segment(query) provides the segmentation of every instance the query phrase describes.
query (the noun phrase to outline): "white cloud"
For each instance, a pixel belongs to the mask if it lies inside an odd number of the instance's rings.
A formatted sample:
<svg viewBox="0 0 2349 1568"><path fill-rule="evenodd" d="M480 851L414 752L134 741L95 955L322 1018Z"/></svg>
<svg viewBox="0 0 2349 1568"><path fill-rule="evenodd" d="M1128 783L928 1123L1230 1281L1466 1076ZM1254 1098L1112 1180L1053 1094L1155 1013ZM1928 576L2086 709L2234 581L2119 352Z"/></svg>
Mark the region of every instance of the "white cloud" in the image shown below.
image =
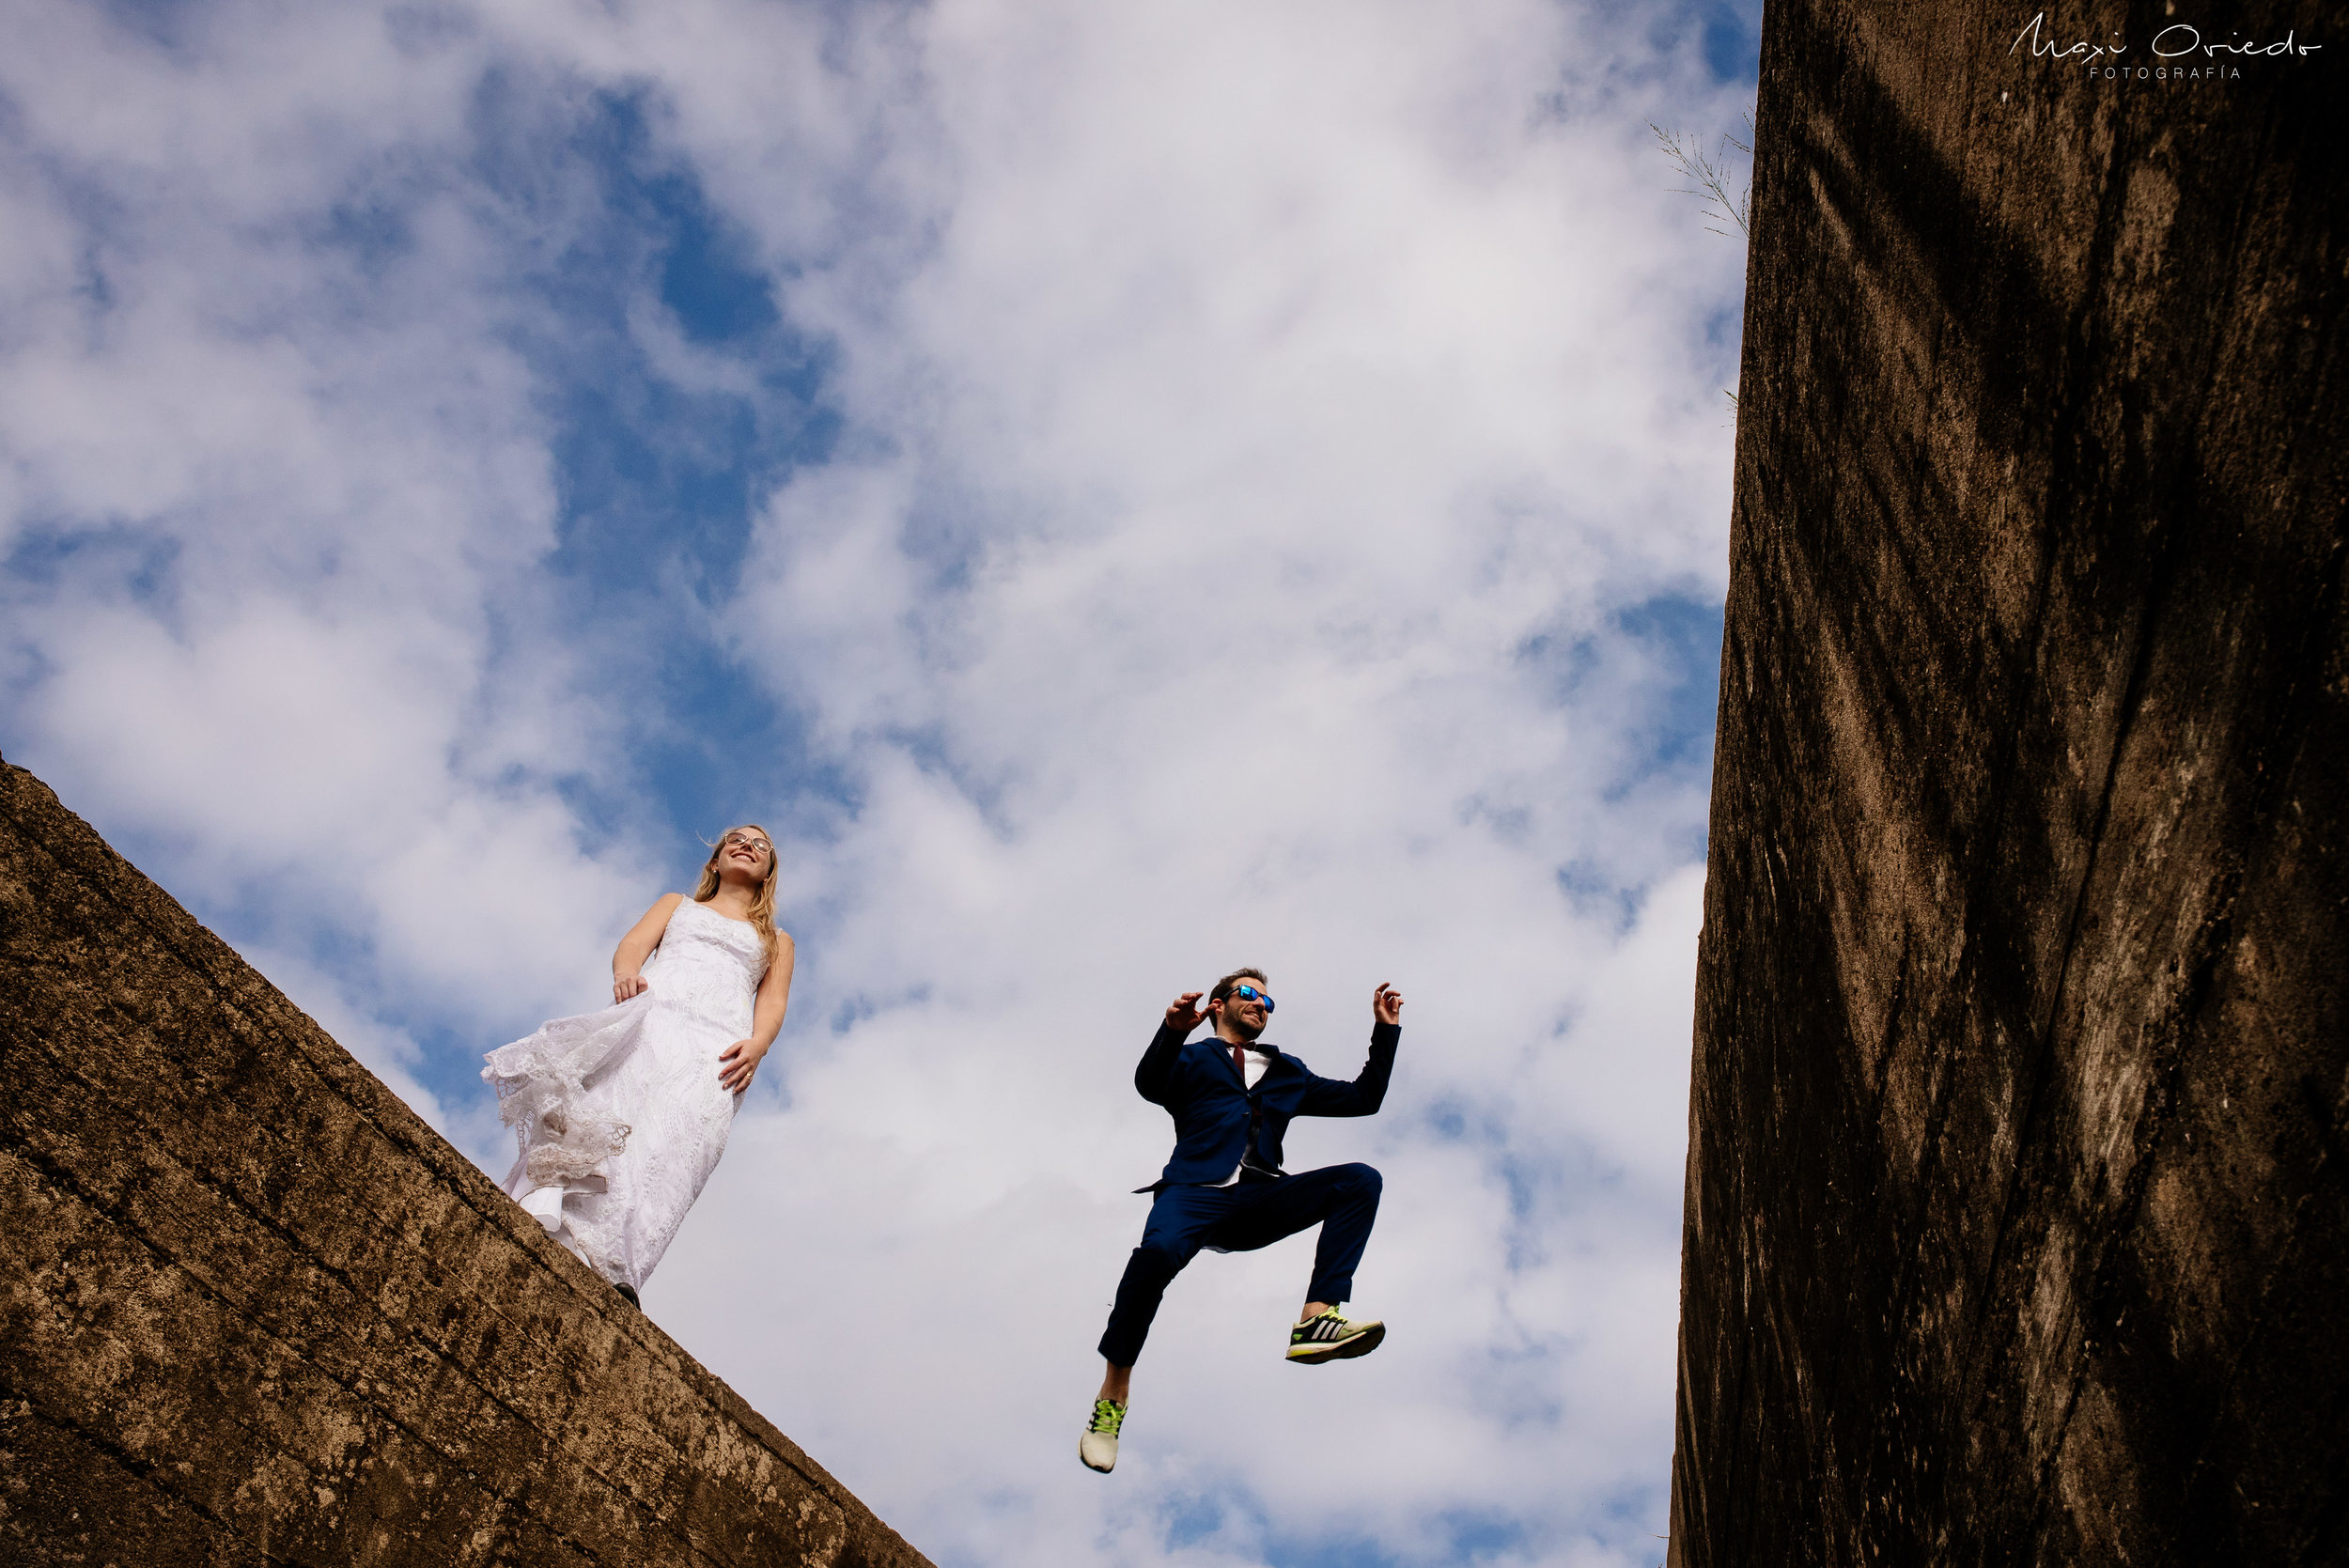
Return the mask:
<svg viewBox="0 0 2349 1568"><path fill-rule="evenodd" d="M567 990L555 977L594 972L590 945L618 917L590 910L632 896L633 864L604 871L545 780L583 762L578 711L547 722L544 667L564 662L561 648L530 649L488 683L493 615L530 608L507 595L552 542L548 452L528 374L497 328L506 258L485 224L428 194L400 211L402 256L371 273L350 252L317 242L338 208L375 201L389 165L454 156L469 82L481 68L402 57L375 21L340 13L223 8L191 58L124 35L86 7L14 10L6 85L22 133L8 145L12 200L3 315L17 324L0 416L13 494L0 538L57 556L12 604L12 751L65 784L86 813L176 846L189 876L225 904L256 894L277 924L354 928L396 985L424 974L468 1008L527 1016ZM524 921L531 886L558 891Z"/></svg>
<svg viewBox="0 0 2349 1568"><path fill-rule="evenodd" d="M849 793L780 822L803 961L784 1079L747 1107L715 1183L646 1295L652 1314L941 1562L1262 1563L1365 1539L1394 1561L1653 1562L1669 1459L1679 1179L1704 780L1650 756L1680 660L1625 613L1722 592L1731 357L1707 333L1736 302L1736 256L1675 203L1643 121L1732 123L1733 98L1617 12L1505 0L1445 8L944 4L839 11L706 0L638 8L517 3L425 13L219 5L166 47L69 5L19 8L2 26L0 539L13 542L2 739L187 896L238 916L249 953L446 1132L494 1161L487 1102L457 1099L412 1019L497 1043L549 1012L589 1004L609 942L681 859L643 798L646 724L726 737L730 707L772 699L802 719L813 755L773 757L777 779L842 778ZM586 322L540 285L620 218L569 136L602 93L640 106L647 163L688 173L771 269L785 317L822 348L839 445L759 499L742 580L712 614L664 586L665 629L547 579L560 506L559 373L531 344L601 333L681 394L776 399L761 365L681 332L648 274L610 279L619 318ZM1175 1284L1140 1371L1125 1460L1107 1481L1073 1463L1102 1317L1166 1144L1165 1118L1130 1093L1131 1063L1171 994L1249 960L1272 971L1280 1038L1326 1074L1356 1070L1377 980L1410 997L1394 1091L1376 1120L1298 1126L1292 1164L1369 1158L1389 1180L1358 1303L1394 1326L1377 1357L1315 1372L1278 1364L1311 1244L1202 1260ZM667 713L646 637L721 639L742 684L714 705Z"/></svg>
<svg viewBox="0 0 2349 1568"><path fill-rule="evenodd" d="M844 896L828 959L883 1006L835 1041L803 1043L790 1107L726 1166L723 1221L696 1230L652 1299L658 1315L785 1290L779 1322L824 1327L739 1351L716 1310L677 1326L755 1384L807 1399L833 1464L877 1497L914 1498L913 1535L952 1559L1154 1560L1153 1520L1194 1491L1232 1509L1202 1544L1241 1554L1359 1531L1403 1560L1442 1559L1458 1518L1512 1520L1525 1560L1636 1560L1664 1497L1696 871L1682 861L1703 782L1684 772L1626 792L1629 704L1656 694L1611 615L1656 595L1719 596L1726 455L1702 327L1735 286L1655 188L1639 113L1544 113L1596 32L1548 9L1490 7L1464 28L1432 13L1096 10L942 7L922 40L955 205L887 301L855 272L810 279L791 305L842 339L851 414L890 440L858 475L811 474L777 498L736 619L751 664L814 717L868 789L823 875ZM1245 957L1273 970L1291 1041L1326 1072L1355 1069L1370 983L1395 978L1414 999L1392 1104L1378 1123L1299 1129L1299 1161L1371 1157L1389 1172L1388 1202L1362 1282L1397 1327L1381 1357L1326 1377L1274 1365L1308 1248L1204 1261L1179 1282L1142 1367L1126 1463L1107 1485L1068 1464L1100 1319L1166 1133L1127 1081L1158 1005ZM1648 898L1629 932L1575 911L1555 873L1586 859ZM944 1329L953 1348L843 1372L828 1348L858 1338L907 1345ZM921 1396L928 1420L879 1430L852 1414L876 1383ZM1565 702L1539 640L1588 645L1599 672ZM789 1239L774 1258L703 1252L755 1231ZM797 1271L874 1249L885 1264Z"/></svg>

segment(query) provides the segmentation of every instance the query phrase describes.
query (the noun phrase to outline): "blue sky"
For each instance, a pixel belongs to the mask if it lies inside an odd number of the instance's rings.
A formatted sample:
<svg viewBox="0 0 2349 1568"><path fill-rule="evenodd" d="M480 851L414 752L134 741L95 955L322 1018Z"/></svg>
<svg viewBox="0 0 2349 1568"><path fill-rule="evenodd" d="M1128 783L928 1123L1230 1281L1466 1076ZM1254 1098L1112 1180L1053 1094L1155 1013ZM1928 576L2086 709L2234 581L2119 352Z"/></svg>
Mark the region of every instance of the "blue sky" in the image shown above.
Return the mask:
<svg viewBox="0 0 2349 1568"><path fill-rule="evenodd" d="M804 963L774 1076L747 1103L722 1171L646 1296L651 1314L942 1563L1644 1563L1661 1557L1688 1008L1723 585L1739 248L1707 233L1646 128L1736 131L1752 85L1759 7L800 7L739 1L309 8L226 1L163 7L28 5L0 24L0 744L234 943L476 1160L503 1169L480 1051L595 1001L614 938L736 820L775 831ZM1246 960L1273 971L1292 1050L1350 1075L1377 980L1412 998L1394 1096L1376 1122L1303 1130L1300 1158L1377 1160L1390 1188L1358 1306L1396 1325L1381 1356L1315 1381L1271 1358L1302 1247L1204 1262L1178 1283L1139 1378L1128 1458L1106 1483L1073 1463L1101 1305L1142 1216L1126 1193L1163 1158L1164 1118L1130 1095L1130 1059L1167 997ZM918 1343L942 1315L955 1343L878 1360L841 1346Z"/></svg>

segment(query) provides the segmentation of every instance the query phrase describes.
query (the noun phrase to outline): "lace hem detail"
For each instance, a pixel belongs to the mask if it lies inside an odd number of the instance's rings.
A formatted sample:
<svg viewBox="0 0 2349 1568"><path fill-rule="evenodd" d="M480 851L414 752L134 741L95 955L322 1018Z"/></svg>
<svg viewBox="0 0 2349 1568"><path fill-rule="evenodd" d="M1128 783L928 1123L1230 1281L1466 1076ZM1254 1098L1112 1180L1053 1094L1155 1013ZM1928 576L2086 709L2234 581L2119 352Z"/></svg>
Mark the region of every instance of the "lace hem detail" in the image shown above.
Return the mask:
<svg viewBox="0 0 2349 1568"><path fill-rule="evenodd" d="M634 1042L653 1001L647 992L601 1013L551 1021L530 1036L490 1053L482 1076L498 1094L502 1120L520 1133L525 1188L561 1185L572 1190L599 1191L604 1188L605 1161L623 1149L632 1129L628 1123L596 1112L588 1104L586 1081L614 1063Z"/></svg>

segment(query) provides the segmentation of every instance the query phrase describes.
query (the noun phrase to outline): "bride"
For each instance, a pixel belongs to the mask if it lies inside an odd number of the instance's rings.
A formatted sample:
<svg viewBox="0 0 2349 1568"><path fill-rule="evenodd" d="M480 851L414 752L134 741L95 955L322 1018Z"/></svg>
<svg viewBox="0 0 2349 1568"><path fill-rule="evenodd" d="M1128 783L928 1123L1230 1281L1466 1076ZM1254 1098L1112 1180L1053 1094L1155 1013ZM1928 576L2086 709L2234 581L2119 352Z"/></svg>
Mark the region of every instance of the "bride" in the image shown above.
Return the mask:
<svg viewBox="0 0 2349 1568"><path fill-rule="evenodd" d="M550 1021L530 1036L490 1053L483 1077L496 1088L505 1122L517 1129L521 1155L504 1186L544 1228L633 1302L723 1154L736 1108L784 1021L795 959L794 942L772 924L777 868L772 842L762 829L749 825L726 831L706 862L693 898L663 894L623 939L614 955L614 1005L600 1012Z"/></svg>

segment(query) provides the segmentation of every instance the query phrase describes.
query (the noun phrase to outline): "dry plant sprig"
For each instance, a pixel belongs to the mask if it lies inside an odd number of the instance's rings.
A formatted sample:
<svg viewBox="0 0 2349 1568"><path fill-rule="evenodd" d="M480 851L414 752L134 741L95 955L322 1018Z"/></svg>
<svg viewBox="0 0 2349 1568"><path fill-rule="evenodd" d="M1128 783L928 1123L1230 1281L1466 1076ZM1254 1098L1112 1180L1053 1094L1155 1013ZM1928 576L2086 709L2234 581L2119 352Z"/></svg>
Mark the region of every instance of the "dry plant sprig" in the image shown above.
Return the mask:
<svg viewBox="0 0 2349 1568"><path fill-rule="evenodd" d="M1735 225L1739 234L1750 239L1749 225L1750 178L1733 195L1728 183L1734 173L1728 159L1728 149L1734 147L1751 159L1751 146L1726 134L1720 138L1721 146L1716 156L1708 157L1697 136L1669 132L1650 121L1650 128L1667 156L1689 183L1674 193L1695 195L1705 204L1707 218L1719 218ZM1728 236L1728 230L1707 223L1707 231ZM1752 121L1748 117L1750 135Z"/></svg>

